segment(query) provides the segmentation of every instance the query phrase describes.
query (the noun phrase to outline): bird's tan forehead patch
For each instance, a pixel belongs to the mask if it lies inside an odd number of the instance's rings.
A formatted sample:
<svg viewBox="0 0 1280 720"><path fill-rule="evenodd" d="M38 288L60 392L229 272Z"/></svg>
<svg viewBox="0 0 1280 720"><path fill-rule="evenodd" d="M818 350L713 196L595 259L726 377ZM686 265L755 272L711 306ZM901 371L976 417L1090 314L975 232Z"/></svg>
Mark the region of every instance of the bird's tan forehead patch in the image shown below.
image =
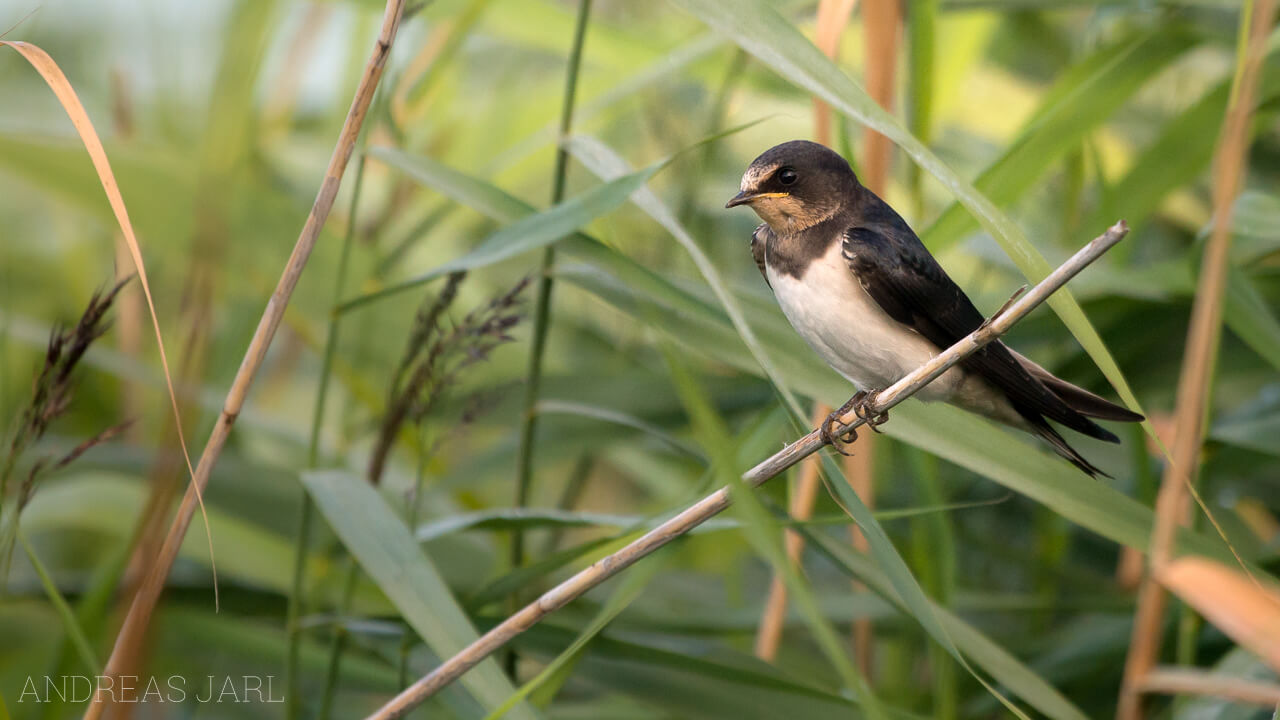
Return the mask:
<svg viewBox="0 0 1280 720"><path fill-rule="evenodd" d="M751 190L755 188L764 180L771 176L779 167L779 163L775 163L765 166L752 166L748 168L741 181L740 190L745 191Z"/></svg>

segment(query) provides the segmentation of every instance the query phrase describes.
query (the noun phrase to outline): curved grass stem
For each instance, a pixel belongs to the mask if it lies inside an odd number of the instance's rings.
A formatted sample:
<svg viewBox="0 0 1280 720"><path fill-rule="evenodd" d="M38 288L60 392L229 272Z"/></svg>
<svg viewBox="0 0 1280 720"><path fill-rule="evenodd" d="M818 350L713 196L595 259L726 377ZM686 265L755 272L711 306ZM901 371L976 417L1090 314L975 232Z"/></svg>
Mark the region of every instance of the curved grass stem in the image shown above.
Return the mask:
<svg viewBox="0 0 1280 720"><path fill-rule="evenodd" d="M301 633L299 621L302 614L306 561L309 551L311 529L314 507L309 496L304 491L300 502L291 590L288 601L286 626L287 630L287 648L285 673L286 693L286 719L294 720L300 716L298 668ZM319 442L328 396L329 383L337 345L341 315L332 313L328 325L309 438L307 467L317 469L319 460ZM332 295L335 305L344 294L351 251L354 240L358 204L362 189L366 159L363 152L367 132L360 139L361 153L356 167L347 223ZM331 691L326 688L326 698Z"/></svg>
<svg viewBox="0 0 1280 720"><path fill-rule="evenodd" d="M537 418L535 407L539 397L543 361L550 318L550 307L553 285L551 274L555 261L555 246L549 246L544 252L539 274L532 335L519 435L516 482L514 503L516 507L526 507L531 488ZM551 205L558 204L564 198L569 154L563 143L571 131L574 105L582 51L589 17L591 0L579 0L576 24L569 57L559 125L559 136L553 173ZM513 568L521 567L525 562L524 533L519 529L515 529L511 539L510 563ZM508 655L505 664L509 674L514 674L515 655ZM510 610L518 607L519 598L514 595L509 599Z"/></svg>

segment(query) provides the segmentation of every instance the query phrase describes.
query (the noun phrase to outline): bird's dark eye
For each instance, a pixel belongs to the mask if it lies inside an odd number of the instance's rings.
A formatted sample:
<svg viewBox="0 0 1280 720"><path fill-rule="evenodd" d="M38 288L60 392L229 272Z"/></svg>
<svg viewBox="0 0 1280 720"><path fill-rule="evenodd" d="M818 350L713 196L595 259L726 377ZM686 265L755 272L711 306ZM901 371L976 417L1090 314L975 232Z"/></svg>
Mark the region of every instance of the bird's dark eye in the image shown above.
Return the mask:
<svg viewBox="0 0 1280 720"><path fill-rule="evenodd" d="M777 178L782 185L793 185L798 179L798 175L794 169L789 167L782 167L777 174Z"/></svg>

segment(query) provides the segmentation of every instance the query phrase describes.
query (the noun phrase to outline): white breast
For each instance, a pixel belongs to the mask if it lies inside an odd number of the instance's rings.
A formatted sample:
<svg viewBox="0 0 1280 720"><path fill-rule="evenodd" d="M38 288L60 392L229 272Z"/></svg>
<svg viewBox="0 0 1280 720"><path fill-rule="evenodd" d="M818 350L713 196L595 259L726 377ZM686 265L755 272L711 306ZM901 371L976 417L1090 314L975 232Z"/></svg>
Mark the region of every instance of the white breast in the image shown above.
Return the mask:
<svg viewBox="0 0 1280 720"><path fill-rule="evenodd" d="M800 279L776 271L767 265L768 279L782 310L794 328L830 366L861 389L883 389L931 358L938 351L926 338L888 316L862 288L843 257L840 243L833 243L831 249L822 257L811 263ZM953 369L926 387L917 397L926 400L947 400L962 382L960 371Z"/></svg>

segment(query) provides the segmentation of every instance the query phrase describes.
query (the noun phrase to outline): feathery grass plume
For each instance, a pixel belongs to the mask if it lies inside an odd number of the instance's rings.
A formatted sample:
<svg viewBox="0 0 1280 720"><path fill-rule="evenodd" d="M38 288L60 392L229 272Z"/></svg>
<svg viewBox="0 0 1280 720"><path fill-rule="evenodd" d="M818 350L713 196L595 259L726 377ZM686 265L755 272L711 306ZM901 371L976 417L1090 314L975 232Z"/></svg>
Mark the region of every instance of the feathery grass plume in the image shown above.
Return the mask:
<svg viewBox="0 0 1280 720"><path fill-rule="evenodd" d="M456 297L458 287L466 276L465 271L449 274L444 288L437 296L426 298L417 312L402 359L388 388L388 403L366 476L371 484L379 484L390 450L399 431L407 421L419 423L429 416L464 369L486 359L497 345L514 340L509 332L522 318L519 309L521 295L532 279L527 276L483 306L473 310L446 331L443 322ZM473 421L482 404L474 399L466 404L457 425L463 426Z"/></svg>
<svg viewBox="0 0 1280 720"><path fill-rule="evenodd" d="M73 375L89 346L106 333L111 324L107 315L118 293L133 277L128 275L108 291L94 293L76 325L68 331L55 327L50 336L42 366L33 383L31 400L23 410L12 432L0 478L0 579L6 577L17 528L18 517L33 495L39 478L51 471L64 467L94 446L107 441L129 426L128 421L108 428L81 443L61 457L42 456L33 463L14 492L10 489L20 457L43 437L50 425L68 409L74 396Z"/></svg>

